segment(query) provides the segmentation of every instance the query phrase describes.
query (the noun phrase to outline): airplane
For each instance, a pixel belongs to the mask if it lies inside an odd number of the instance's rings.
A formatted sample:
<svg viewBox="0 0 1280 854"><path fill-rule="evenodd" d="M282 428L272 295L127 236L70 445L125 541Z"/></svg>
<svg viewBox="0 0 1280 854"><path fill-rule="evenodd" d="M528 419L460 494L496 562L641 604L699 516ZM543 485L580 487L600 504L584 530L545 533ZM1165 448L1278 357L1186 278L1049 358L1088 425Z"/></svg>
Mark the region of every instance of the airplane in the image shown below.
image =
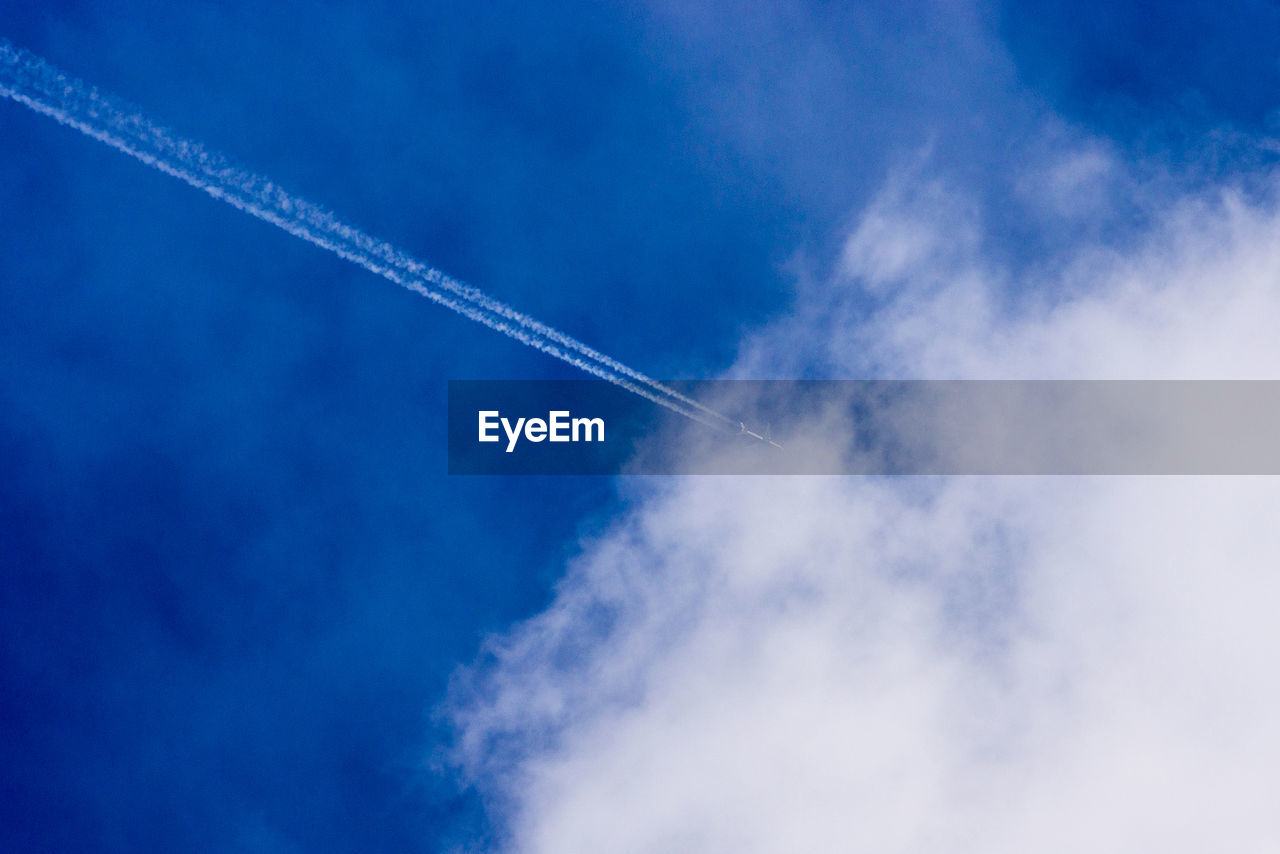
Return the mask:
<svg viewBox="0 0 1280 854"><path fill-rule="evenodd" d="M746 435L773 446L781 450L782 446L773 440L770 426L766 426L765 435L758 434L746 428L745 423L740 421L739 423L740 429L740 435Z"/></svg>

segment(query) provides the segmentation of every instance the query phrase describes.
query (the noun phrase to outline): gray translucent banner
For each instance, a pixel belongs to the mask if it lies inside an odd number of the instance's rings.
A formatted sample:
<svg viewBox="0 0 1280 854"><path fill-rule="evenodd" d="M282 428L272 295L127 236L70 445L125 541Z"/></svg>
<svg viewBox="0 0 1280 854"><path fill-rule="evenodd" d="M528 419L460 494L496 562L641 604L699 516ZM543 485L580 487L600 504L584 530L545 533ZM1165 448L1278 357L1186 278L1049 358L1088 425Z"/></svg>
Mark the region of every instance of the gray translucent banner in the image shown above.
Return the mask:
<svg viewBox="0 0 1280 854"><path fill-rule="evenodd" d="M707 381L666 383L717 414L700 424L603 381L577 381L452 381L449 390L449 471L454 474L848 474L868 475L1083 474L1275 474L1280 472L1280 381ZM603 426L599 431L571 433L573 422ZM521 421L534 430L513 430Z"/></svg>

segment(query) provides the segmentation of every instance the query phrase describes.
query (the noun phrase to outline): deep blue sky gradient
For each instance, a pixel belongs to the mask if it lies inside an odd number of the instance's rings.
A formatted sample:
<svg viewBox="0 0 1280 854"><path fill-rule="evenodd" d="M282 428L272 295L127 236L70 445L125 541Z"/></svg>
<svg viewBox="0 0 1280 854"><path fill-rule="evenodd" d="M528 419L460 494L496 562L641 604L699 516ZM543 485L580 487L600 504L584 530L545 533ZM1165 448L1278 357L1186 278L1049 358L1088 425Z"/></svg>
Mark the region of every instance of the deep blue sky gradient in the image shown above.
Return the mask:
<svg viewBox="0 0 1280 854"><path fill-rule="evenodd" d="M439 851L462 839L485 839L490 823L476 797L428 768L443 736L429 719L453 668L475 656L483 636L539 609L579 536L602 526L623 502L610 482L567 478L471 479L445 477L444 396L448 378L574 377L570 369L466 321L7 101L0 105L0 851ZM1275 4L984 4L740 4L720 12L697 4L497 3L136 2L18 3L0 9L0 34L359 225L655 376L706 377L730 364L742 331L788 309L790 258L829 265L842 231L891 170L931 144L934 167L999 202L1006 197L1010 160L1047 113L1174 164L1217 126L1259 133L1280 125L1280 21ZM1012 203L986 205L986 229L1015 262L1070 238L1026 220Z"/></svg>

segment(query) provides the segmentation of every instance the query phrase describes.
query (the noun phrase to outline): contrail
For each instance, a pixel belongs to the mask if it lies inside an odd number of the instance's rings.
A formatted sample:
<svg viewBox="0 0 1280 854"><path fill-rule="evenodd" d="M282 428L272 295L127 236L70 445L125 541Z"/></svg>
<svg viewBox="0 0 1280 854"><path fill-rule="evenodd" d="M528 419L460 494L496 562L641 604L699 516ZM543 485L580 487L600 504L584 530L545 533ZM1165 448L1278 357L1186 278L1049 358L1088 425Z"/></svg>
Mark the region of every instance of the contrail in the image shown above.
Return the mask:
<svg viewBox="0 0 1280 854"><path fill-rule="evenodd" d="M737 422L483 293L342 222L318 206L290 194L266 178L235 168L226 158L153 122L139 109L62 72L40 58L0 40L0 94L28 107L269 223L447 307L494 330L701 423L718 428L737 426Z"/></svg>

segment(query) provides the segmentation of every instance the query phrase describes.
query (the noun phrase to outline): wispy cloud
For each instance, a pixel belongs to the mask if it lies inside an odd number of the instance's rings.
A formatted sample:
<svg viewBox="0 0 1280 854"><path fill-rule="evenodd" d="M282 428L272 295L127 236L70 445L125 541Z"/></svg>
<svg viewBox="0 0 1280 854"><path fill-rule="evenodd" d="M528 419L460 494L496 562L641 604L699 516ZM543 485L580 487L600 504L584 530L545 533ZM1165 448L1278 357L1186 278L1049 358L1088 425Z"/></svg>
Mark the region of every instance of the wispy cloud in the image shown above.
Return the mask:
<svg viewBox="0 0 1280 854"><path fill-rule="evenodd" d="M449 709L457 724L456 763L496 806L514 851L998 851L1269 850L1280 843L1280 823L1267 797L1280 756L1273 606L1280 592L1274 521L1280 486L1270 478L1156 478L883 480L705 478L634 487L632 509L573 562L550 608L492 642L487 661L459 674ZM893 180L854 225L834 274L800 290L793 314L746 340L739 369L748 373L907 377L1276 378L1280 354L1280 215L1273 200L1226 187L1151 200L1144 238L1122 249L1096 239L1020 281L989 252L970 197L929 172L927 163ZM1114 168L1096 146L1060 152L1048 188L1069 210L1088 210L1079 195L1105 193Z"/></svg>

